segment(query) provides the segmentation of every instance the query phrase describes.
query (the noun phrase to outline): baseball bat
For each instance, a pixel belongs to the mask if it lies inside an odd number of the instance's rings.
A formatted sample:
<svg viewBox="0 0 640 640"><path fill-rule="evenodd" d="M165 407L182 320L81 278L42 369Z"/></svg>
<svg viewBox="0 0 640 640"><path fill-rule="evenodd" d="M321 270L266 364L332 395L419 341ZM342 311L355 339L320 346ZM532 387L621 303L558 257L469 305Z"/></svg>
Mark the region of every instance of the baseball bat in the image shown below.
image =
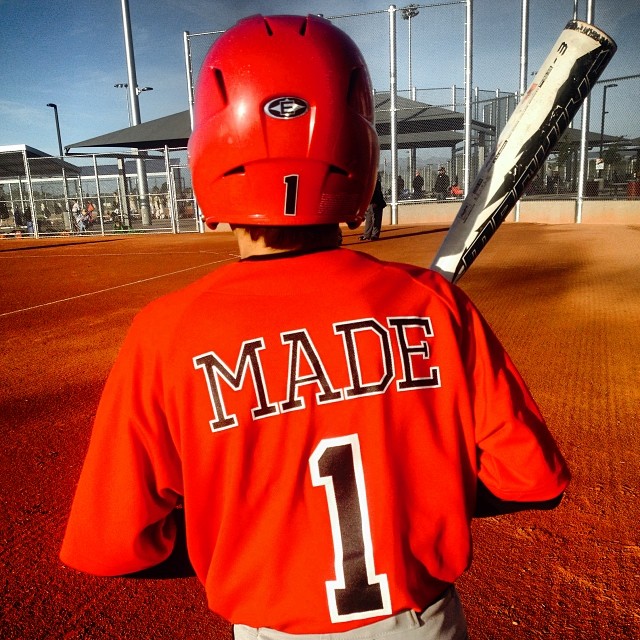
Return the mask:
<svg viewBox="0 0 640 640"><path fill-rule="evenodd" d="M600 29L585 22L573 20L568 23L508 121L463 202L431 265L431 269L440 273L451 282L456 282L474 261L526 189L568 126L616 50L616 43Z"/></svg>

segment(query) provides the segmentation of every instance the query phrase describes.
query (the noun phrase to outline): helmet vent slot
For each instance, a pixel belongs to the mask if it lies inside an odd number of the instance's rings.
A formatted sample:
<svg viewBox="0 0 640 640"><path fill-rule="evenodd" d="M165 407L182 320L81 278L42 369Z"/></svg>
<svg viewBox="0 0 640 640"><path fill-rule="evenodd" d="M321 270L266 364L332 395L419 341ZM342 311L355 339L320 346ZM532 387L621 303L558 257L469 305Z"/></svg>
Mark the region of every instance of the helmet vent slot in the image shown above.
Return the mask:
<svg viewBox="0 0 640 640"><path fill-rule="evenodd" d="M348 171L345 170L335 165L330 165L329 168L329 172L332 173L342 175L348 177L349 175Z"/></svg>
<svg viewBox="0 0 640 640"><path fill-rule="evenodd" d="M240 165L223 174L224 178L232 175L243 174L245 173L245 169L244 165Z"/></svg>
<svg viewBox="0 0 640 640"><path fill-rule="evenodd" d="M372 120L372 98L367 88L368 82L365 69L360 68L356 68L352 70L349 79L349 84L347 94L347 104L358 113Z"/></svg>
<svg viewBox="0 0 640 640"><path fill-rule="evenodd" d="M360 69L353 69L350 76L348 89L347 96L347 102L352 106L357 108L358 106L356 97L354 97L358 95L358 90L360 87L360 80L361 82L360 73Z"/></svg>
<svg viewBox="0 0 640 640"><path fill-rule="evenodd" d="M269 36L273 36L273 31L267 19L265 17L264 22L265 28Z"/></svg>
<svg viewBox="0 0 640 640"><path fill-rule="evenodd" d="M223 109L228 103L228 97L226 87L222 70L215 67L210 68L214 78L214 83L212 86L213 95L210 95L209 98L211 105L215 105L212 110L217 111ZM217 88L217 94L215 93Z"/></svg>
<svg viewBox="0 0 640 640"><path fill-rule="evenodd" d="M300 30L299 32L301 36L304 36L306 33L307 26L308 22L306 18L302 21L301 25Z"/></svg>

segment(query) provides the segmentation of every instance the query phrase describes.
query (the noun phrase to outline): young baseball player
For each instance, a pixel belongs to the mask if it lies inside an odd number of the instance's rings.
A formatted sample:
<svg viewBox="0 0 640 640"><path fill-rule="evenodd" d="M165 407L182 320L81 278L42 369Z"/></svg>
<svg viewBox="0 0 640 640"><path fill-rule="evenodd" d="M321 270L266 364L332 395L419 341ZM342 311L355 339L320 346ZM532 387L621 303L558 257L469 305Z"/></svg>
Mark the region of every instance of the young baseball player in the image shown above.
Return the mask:
<svg viewBox="0 0 640 640"><path fill-rule="evenodd" d="M160 565L171 557L177 534L177 513L184 513L189 558L206 591L210 608L233 623L236 638L332 637L371 639L391 635L412 640L466 637L465 619L453 584L471 563L471 518L556 505L569 481L568 469L522 379L492 331L463 292L433 272L405 264L386 263L340 246L340 222L354 228L361 222L375 185L379 149L374 127L371 83L363 58L351 39L328 21L314 16L255 16L241 21L217 40L205 60L197 85L195 127L188 147L194 187L207 225L230 222L239 244L241 259L146 307L135 319L104 389L61 552L65 564L99 575L123 575Z"/></svg>

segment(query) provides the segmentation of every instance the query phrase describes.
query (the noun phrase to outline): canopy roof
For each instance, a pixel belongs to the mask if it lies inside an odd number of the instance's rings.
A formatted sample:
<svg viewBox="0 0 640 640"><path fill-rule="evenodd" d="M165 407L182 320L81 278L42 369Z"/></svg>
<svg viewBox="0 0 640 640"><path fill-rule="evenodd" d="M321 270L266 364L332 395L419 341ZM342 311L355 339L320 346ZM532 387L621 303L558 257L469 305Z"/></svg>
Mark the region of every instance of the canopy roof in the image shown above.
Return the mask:
<svg viewBox="0 0 640 640"><path fill-rule="evenodd" d="M0 179L7 178L22 178L26 176L25 155L28 161L36 159L39 161L29 163L29 169L32 177L60 176L62 166L71 176L80 174L80 168L58 157L54 157L27 145L0 145Z"/></svg>
<svg viewBox="0 0 640 640"><path fill-rule="evenodd" d="M399 148L434 148L455 146L463 140L464 115L460 113L398 96L396 102ZM125 147L143 149L157 149L166 146L173 148L186 147L191 131L190 115L188 110L69 145L66 149L86 147ZM390 92L379 92L375 94L376 110L376 125L382 149L390 149ZM493 127L473 120L472 128L488 133L493 131Z"/></svg>
<svg viewBox="0 0 640 640"><path fill-rule="evenodd" d="M66 146L66 150L83 147L121 147L143 149L157 149L167 146L171 148L186 147L191 131L190 115L188 110L129 127Z"/></svg>
<svg viewBox="0 0 640 640"><path fill-rule="evenodd" d="M459 112L397 96L396 101L397 135L397 143L399 149L452 148L463 142L464 114ZM187 110L167 116L69 145L65 149L96 147L121 147L143 149L157 149L167 146L171 148L186 148L191 131L190 112ZM376 128L379 137L381 149L388 151L391 147L391 125L390 92L377 92L375 96L376 116ZM479 133L492 134L495 128L491 125L472 119L471 129ZM572 144L580 144L580 129L568 129L564 137ZM600 141L600 134L596 132L589 132L587 142L590 147L598 145ZM602 138L605 144L617 141L618 137L606 135Z"/></svg>

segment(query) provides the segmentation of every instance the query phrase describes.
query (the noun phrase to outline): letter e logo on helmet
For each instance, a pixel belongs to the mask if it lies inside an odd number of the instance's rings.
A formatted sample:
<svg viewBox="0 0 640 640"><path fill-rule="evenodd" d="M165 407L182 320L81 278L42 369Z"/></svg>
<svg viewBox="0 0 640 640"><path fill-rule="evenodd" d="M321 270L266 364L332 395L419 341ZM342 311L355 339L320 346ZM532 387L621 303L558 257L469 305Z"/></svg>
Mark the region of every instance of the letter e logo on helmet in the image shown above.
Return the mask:
<svg viewBox="0 0 640 640"><path fill-rule="evenodd" d="M304 115L308 111L309 107L308 102L296 97L281 97L269 101L264 108L265 113L270 116L277 119L290 119Z"/></svg>

